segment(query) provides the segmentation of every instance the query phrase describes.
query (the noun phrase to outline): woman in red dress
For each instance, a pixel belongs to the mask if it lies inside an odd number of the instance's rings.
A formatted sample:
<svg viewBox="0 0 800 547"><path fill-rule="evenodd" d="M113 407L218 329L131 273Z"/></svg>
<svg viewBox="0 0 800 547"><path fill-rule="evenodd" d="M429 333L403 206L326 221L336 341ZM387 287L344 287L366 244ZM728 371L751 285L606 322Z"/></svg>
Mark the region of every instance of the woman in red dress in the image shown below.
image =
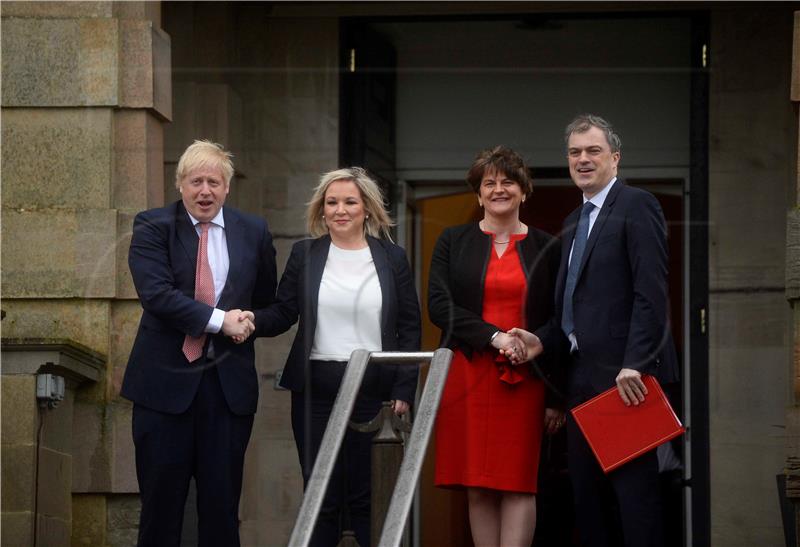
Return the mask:
<svg viewBox="0 0 800 547"><path fill-rule="evenodd" d="M472 537L476 546L530 546L535 530L538 463L543 432L553 433L563 425L564 413L558 409L560 376L555 355L541 355L533 365L514 366L501 352L523 352L521 340L505 332L516 327L535 330L553 315L555 282L561 254L555 237L521 223L518 210L531 191L531 181L523 159L505 146L479 152L466 178L485 213L481 222L448 228L440 235L433 254L429 286L429 311L432 322L442 329L441 345L455 350L437 421L435 483L440 487L466 488Z"/></svg>

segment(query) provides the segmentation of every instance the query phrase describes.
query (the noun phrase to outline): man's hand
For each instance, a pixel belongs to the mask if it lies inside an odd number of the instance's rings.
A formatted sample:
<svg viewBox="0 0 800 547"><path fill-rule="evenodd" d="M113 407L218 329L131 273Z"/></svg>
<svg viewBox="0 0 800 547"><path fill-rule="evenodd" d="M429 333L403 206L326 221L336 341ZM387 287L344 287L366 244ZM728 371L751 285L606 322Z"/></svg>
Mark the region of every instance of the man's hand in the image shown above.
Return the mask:
<svg viewBox="0 0 800 547"><path fill-rule="evenodd" d="M554 408L546 408L544 421L546 434L551 435L555 434L565 424L566 418L564 411Z"/></svg>
<svg viewBox="0 0 800 547"><path fill-rule="evenodd" d="M404 414L408 411L410 407L409 403L401 400L392 400L392 406L393 410L396 415L400 416Z"/></svg>
<svg viewBox="0 0 800 547"><path fill-rule="evenodd" d="M644 401L647 394L647 390L641 378L641 373L635 369L622 368L616 379L617 388L621 398L626 406L632 405L637 406Z"/></svg>
<svg viewBox="0 0 800 547"><path fill-rule="evenodd" d="M542 343L538 336L526 330L518 328L513 328L506 334L517 340L516 347L518 351L507 352L503 350L500 351L515 364L519 364L526 361L531 361L540 355L544 350ZM496 339L501 338L499 334Z"/></svg>
<svg viewBox="0 0 800 547"><path fill-rule="evenodd" d="M254 313L251 311L243 311L239 309L236 309L225 312L223 323L221 330L223 334L232 338L235 343L242 343L255 331L254 322Z"/></svg>

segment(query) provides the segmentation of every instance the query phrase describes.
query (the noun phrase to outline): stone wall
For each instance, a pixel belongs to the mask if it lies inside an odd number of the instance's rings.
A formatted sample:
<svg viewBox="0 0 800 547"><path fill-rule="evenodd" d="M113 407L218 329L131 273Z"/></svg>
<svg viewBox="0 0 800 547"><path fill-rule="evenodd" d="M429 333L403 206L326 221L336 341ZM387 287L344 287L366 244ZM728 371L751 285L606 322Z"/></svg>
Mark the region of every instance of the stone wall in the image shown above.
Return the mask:
<svg viewBox="0 0 800 547"><path fill-rule="evenodd" d="M790 362L791 311L784 297L784 274L786 254L786 211L794 196L796 118L789 99L792 23L791 9L773 7L769 9L716 10L712 12L710 49L709 192L709 266L710 300L709 330L710 360L709 366L711 489L711 533L713 546L782 545L783 539L775 475L782 473L787 403L791 401Z"/></svg>
<svg viewBox="0 0 800 547"><path fill-rule="evenodd" d="M117 544L112 500L137 497L130 431L130 404L118 397L120 373L124 368L141 311L127 269L127 251L133 215L140 210L163 204L163 124L172 117L170 38L160 27L160 4L156 2L4 2L2 6L2 142L2 225L4 258L2 282L3 338L65 338L107 356L104 372L95 384L77 391L74 403L71 461L63 471L72 491L72 535L74 545ZM39 537L43 544L65 544L44 527ZM14 464L3 427L4 469ZM10 386L4 377L4 395Z"/></svg>

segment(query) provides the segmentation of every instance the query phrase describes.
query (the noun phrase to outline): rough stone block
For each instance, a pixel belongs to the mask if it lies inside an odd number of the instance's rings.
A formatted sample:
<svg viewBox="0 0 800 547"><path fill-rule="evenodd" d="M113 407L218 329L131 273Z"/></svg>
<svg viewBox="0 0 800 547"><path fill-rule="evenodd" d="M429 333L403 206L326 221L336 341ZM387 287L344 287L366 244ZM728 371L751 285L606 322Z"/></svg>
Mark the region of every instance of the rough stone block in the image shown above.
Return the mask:
<svg viewBox="0 0 800 547"><path fill-rule="evenodd" d="M40 412L40 417L43 424L40 439L40 447L67 454L71 454L73 441L72 435L75 391L77 387L75 382L67 379L64 399L54 408L47 408Z"/></svg>
<svg viewBox="0 0 800 547"><path fill-rule="evenodd" d="M113 12L114 16L120 19L124 19L147 20L153 23L155 27L161 28L161 7L160 2L148 0L144 1L113 2Z"/></svg>
<svg viewBox="0 0 800 547"><path fill-rule="evenodd" d="M75 494L72 498L73 507L72 526L72 539L71 546L76 547L93 547L101 545L107 545L107 499L105 495Z"/></svg>
<svg viewBox="0 0 800 547"><path fill-rule="evenodd" d="M109 399L116 398L119 394L128 359L137 331L142 309L138 301L115 301L111 308L111 352L109 362L111 369L111 378L108 395Z"/></svg>
<svg viewBox="0 0 800 547"><path fill-rule="evenodd" d="M740 290L767 289L783 289L786 273L786 205L785 174L777 170L764 170L757 171L711 173L709 215L712 220L709 229L709 282L712 289L735 289ZM750 197L746 202L733 197L744 193ZM741 220L745 218L747 222L744 230Z"/></svg>
<svg viewBox="0 0 800 547"><path fill-rule="evenodd" d="M12 445L2 444L2 467L0 467L0 477L2 477L1 502L3 512L21 512L33 510L34 496L34 474L36 450L34 444L18 444Z"/></svg>
<svg viewBox="0 0 800 547"><path fill-rule="evenodd" d="M86 493L107 492L111 490L112 479L111 446L111 438L109 432L107 413L99 403L76 401L73 416L73 424L71 431L73 437L72 450L73 461L72 474L72 492L79 493Z"/></svg>
<svg viewBox="0 0 800 547"><path fill-rule="evenodd" d="M70 339L100 353L108 355L109 331L109 302L100 300L14 300L6 295L1 306L7 314L2 324L4 338ZM4 267L7 267L8 255L4 256Z"/></svg>
<svg viewBox="0 0 800 547"><path fill-rule="evenodd" d="M132 437L132 404L127 401L121 399L112 403L110 410L112 415L113 439L113 452L111 460L113 464L112 476L113 480L112 489L113 493L138 493L139 489L136 475L135 456L135 449Z"/></svg>
<svg viewBox="0 0 800 547"><path fill-rule="evenodd" d="M170 37L162 30L154 26L151 20L120 20L120 106L131 108L150 108L169 121L172 116L170 44Z"/></svg>
<svg viewBox="0 0 800 547"><path fill-rule="evenodd" d="M9 512L4 509L0 518L0 523L2 530L0 537L0 546L5 547L18 547L21 545L33 545L33 536L32 532L33 512Z"/></svg>
<svg viewBox="0 0 800 547"><path fill-rule="evenodd" d="M794 16L793 47L792 68L791 100L795 102L800 102L800 11L795 11Z"/></svg>
<svg viewBox="0 0 800 547"><path fill-rule="evenodd" d="M70 455L65 453L56 451L40 446L39 451L38 482L39 486L38 501L38 510L40 514L68 521L71 517L72 471L72 459Z"/></svg>
<svg viewBox="0 0 800 547"><path fill-rule="evenodd" d="M117 218L117 233L116 258L116 269L117 273L116 286L116 293L117 299L126 299L139 300L136 291L128 264L128 257L132 232L133 219L136 213L130 212L131 213L119 211Z"/></svg>
<svg viewBox="0 0 800 547"><path fill-rule="evenodd" d="M34 375L12 375L2 374L2 401L2 445L28 445L35 443L37 422L36 381Z"/></svg>
<svg viewBox="0 0 800 547"><path fill-rule="evenodd" d="M301 504L303 495L302 479L294 440L260 439L251 439L245 459L242 499L240 506L240 517L241 521L259 520L269 532L269 538L284 546L288 540L288 536L281 538L272 527L271 522L293 521Z"/></svg>
<svg viewBox="0 0 800 547"><path fill-rule="evenodd" d="M291 425L291 396L289 391L283 390L273 390L274 375L261 383L259 405L255 418L251 443L255 440L271 439L292 440L293 436Z"/></svg>
<svg viewBox="0 0 800 547"><path fill-rule="evenodd" d="M2 154L3 174L2 187L4 208L40 209L44 208L107 209L111 204L111 187L113 159L111 154L112 132L112 111L108 109L23 109L3 109L2 137L3 141ZM4 52L4 59L10 56ZM5 73L4 80L10 80Z"/></svg>
<svg viewBox="0 0 800 547"><path fill-rule="evenodd" d="M792 300L800 299L800 210L796 205L788 212L786 220L786 265L785 276L786 298Z"/></svg>
<svg viewBox="0 0 800 547"><path fill-rule="evenodd" d="M163 205L163 132L162 123L146 110L121 110L114 113L114 133L115 173L113 188L113 207L128 212L136 212Z"/></svg>
<svg viewBox="0 0 800 547"><path fill-rule="evenodd" d="M136 544L138 533L138 526L141 507L140 501L138 495L114 495L109 497L108 504L108 545L111 547L127 547Z"/></svg>
<svg viewBox="0 0 800 547"><path fill-rule="evenodd" d="M71 531L71 519L67 519L40 514L38 518L38 523L37 544L42 545L68 545L70 541Z"/></svg>
<svg viewBox="0 0 800 547"><path fill-rule="evenodd" d="M27 19L2 17L3 76L2 105L6 107L43 106L51 107L64 106L112 106L118 103L118 68L119 32L117 19L104 18L68 19Z"/></svg>
<svg viewBox="0 0 800 547"><path fill-rule="evenodd" d="M117 219L115 210L79 210L19 211L5 210L2 219L2 231L4 235L4 262L2 289L5 298L58 297L113 297L116 289L116 237Z"/></svg>
<svg viewBox="0 0 800 547"><path fill-rule="evenodd" d="M116 2L108 1L75 1L66 2L40 1L7 1L2 3L2 17L50 18L88 18L111 17L113 12L112 6Z"/></svg>
<svg viewBox="0 0 800 547"><path fill-rule="evenodd" d="M241 99L235 90L229 85L215 83L175 82L175 96L182 99L175 104L174 123L165 127L165 158L176 163L186 148L196 139L208 139L221 144L234 153L234 163L237 173L243 173L248 176L254 176L249 171L243 150L242 120L243 116Z"/></svg>

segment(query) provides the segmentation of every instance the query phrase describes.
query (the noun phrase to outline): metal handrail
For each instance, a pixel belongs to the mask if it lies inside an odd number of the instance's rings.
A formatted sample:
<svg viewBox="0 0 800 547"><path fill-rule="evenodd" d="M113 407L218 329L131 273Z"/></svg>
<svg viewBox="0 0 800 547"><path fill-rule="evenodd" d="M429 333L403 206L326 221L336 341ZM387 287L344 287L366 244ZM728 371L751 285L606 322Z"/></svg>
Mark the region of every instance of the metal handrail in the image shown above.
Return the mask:
<svg viewBox="0 0 800 547"><path fill-rule="evenodd" d="M292 533L289 540L289 547L308 547L345 433L368 362L399 364L417 364L424 361L432 361L421 399L416 414L416 419L408 443L398 479L390 504L378 547L395 547L400 544L427 446L432 430L453 353L450 349L443 348L432 352L370 352L366 350L355 350L351 355L332 410Z"/></svg>

